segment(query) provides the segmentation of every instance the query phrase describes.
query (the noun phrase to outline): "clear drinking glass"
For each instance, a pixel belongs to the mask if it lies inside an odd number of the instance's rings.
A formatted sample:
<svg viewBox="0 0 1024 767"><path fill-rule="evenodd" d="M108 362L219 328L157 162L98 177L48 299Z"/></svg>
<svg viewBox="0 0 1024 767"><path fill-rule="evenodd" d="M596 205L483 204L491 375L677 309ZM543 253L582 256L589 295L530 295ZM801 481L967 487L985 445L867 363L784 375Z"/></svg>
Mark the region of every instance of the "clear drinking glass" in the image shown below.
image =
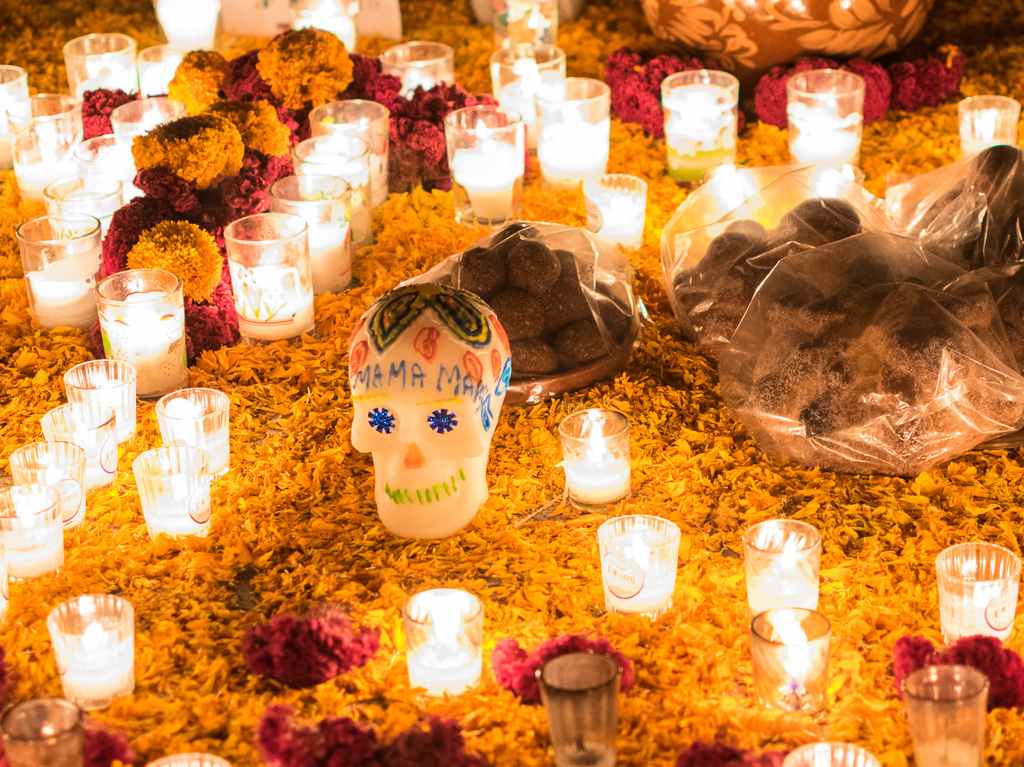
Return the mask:
<svg viewBox="0 0 1024 767"><path fill-rule="evenodd" d="M45 439L49 442L69 442L82 448L86 454L86 490L109 485L116 475L118 460L118 446L115 415L111 409L91 403L85 404L72 404L68 403L51 410L41 418L41 426Z"/></svg>
<svg viewBox="0 0 1024 767"><path fill-rule="evenodd" d="M58 94L36 94L26 104L22 102L13 104L8 108L7 119L13 131L13 150L12 161L20 194L29 200L42 201L45 187L57 181L78 176L78 167L73 152L83 135L81 104L74 98Z"/></svg>
<svg viewBox="0 0 1024 767"><path fill-rule="evenodd" d="M211 476L207 471L206 454L202 449L186 445L175 444L170 446L148 450L140 454L133 462L133 471L147 528L151 539L163 533L173 537L188 536L206 536L211 516L210 488Z"/></svg>
<svg viewBox="0 0 1024 767"><path fill-rule="evenodd" d="M372 241L372 210L370 202L370 160L368 143L352 133L336 132L328 135L322 135L302 141L293 148L292 153L295 171L299 176L314 175L339 177L349 185L349 220L354 244L364 244Z"/></svg>
<svg viewBox="0 0 1024 767"><path fill-rule="evenodd" d="M589 179L583 184L588 217L587 226L596 236L600 243L612 246L620 245L629 248L640 248L643 244L648 189L647 182L636 176L625 174L606 174L597 179Z"/></svg>
<svg viewBox="0 0 1024 767"><path fill-rule="evenodd" d="M559 427L568 495L573 504L584 509L600 507L620 501L629 495L631 473L630 462L629 419L621 412L604 409L586 409L574 413L564 419Z"/></svg>
<svg viewBox="0 0 1024 767"><path fill-rule="evenodd" d="M2 621L6 615L9 602L9 581L8 570L2 536L0 536L0 621Z"/></svg>
<svg viewBox="0 0 1024 767"><path fill-rule="evenodd" d="M338 133L353 135L363 140L368 147L370 198L372 207L376 207L386 201L388 194L388 166L390 135L390 110L377 102L359 99L347 99L326 104L316 108L310 114L311 137L316 137Z"/></svg>
<svg viewBox="0 0 1024 767"><path fill-rule="evenodd" d="M403 611L403 623L406 639L407 663L410 687L425 689L429 696L458 695L478 683L482 672L483 606L477 597L463 590L443 588L419 592L410 598Z"/></svg>
<svg viewBox="0 0 1024 767"><path fill-rule="evenodd" d="M675 585L681 531L676 524L663 518L647 515L627 515L606 520L598 529L598 537L606 611L639 614L654 619L671 607Z"/></svg>
<svg viewBox="0 0 1024 767"><path fill-rule="evenodd" d="M65 373L63 379L66 396L69 403L80 404L114 412L118 442L126 442L134 436L137 422L136 409L137 374L134 365L120 360L98 359L84 362L74 366Z"/></svg>
<svg viewBox="0 0 1024 767"><path fill-rule="evenodd" d="M538 94L538 155L544 180L550 184L563 187L574 187L589 178L594 180L605 174L608 160L610 139L610 88L606 83L594 79L571 77L566 79L564 88L561 94L542 92Z"/></svg>
<svg viewBox="0 0 1024 767"><path fill-rule="evenodd" d="M64 561L64 531L60 496L55 488L44 485L13 485L0 488L0 539L5 555L8 574L11 579L20 580L38 577L60 570Z"/></svg>
<svg viewBox="0 0 1024 767"><path fill-rule="evenodd" d="M228 471L230 463L229 430L230 426L230 398L223 392L208 388L189 388L167 394L157 402L156 413L162 438L166 445L184 444L203 450L207 460L207 471L212 476L220 476Z"/></svg>
<svg viewBox="0 0 1024 767"><path fill-rule="evenodd" d="M9 707L0 720L0 728L6 760L10 767L82 767L84 743L84 715L77 705L65 700L53 698L42 698L23 702Z"/></svg>
<svg viewBox="0 0 1024 767"><path fill-rule="evenodd" d="M661 89L669 175L677 181L698 181L713 167L734 162L737 138L739 82L732 74L714 70L697 70L675 73L662 80Z"/></svg>
<svg viewBox="0 0 1024 767"><path fill-rule="evenodd" d="M907 712L917 767L979 767L983 762L989 681L982 672L968 666L944 665L922 668L908 676L903 683Z"/></svg>
<svg viewBox="0 0 1024 767"><path fill-rule="evenodd" d="M122 185L122 195L125 203L144 194L133 184L137 173L134 158L132 154L132 139L110 134L105 134L80 142L74 149L74 156L78 165L78 176L89 181L103 179L120 181Z"/></svg>
<svg viewBox="0 0 1024 767"><path fill-rule="evenodd" d="M1003 144L1013 146L1017 146L1018 126L1022 104L1015 99L1002 96L984 95L965 98L958 104L959 127L962 155L968 157L975 155L991 146Z"/></svg>
<svg viewBox="0 0 1024 767"><path fill-rule="evenodd" d="M75 38L66 43L63 49L65 66L71 93L80 100L85 92L100 89L122 90L127 93L138 92L138 79L136 61L137 45L134 39L122 33L94 33Z"/></svg>
<svg viewBox="0 0 1024 767"><path fill-rule="evenodd" d="M450 46L441 43L417 41L409 41L388 48L380 57L383 73L396 76L401 80L403 96L411 96L419 86L428 91L441 82L455 84L454 51Z"/></svg>
<svg viewBox="0 0 1024 767"><path fill-rule="evenodd" d="M155 96L129 102L116 108L111 112L110 120L114 135L120 139L131 139L139 135L143 135L163 124L185 117L187 113L185 104L163 96Z"/></svg>
<svg viewBox="0 0 1024 767"><path fill-rule="evenodd" d="M25 279L30 313L35 321L45 327L71 326L89 330L95 321L97 312L94 290L101 259L101 223L93 216L80 215L44 216L25 221L16 231Z"/></svg>
<svg viewBox="0 0 1024 767"><path fill-rule="evenodd" d="M186 52L193 50L210 50L214 48L221 8L221 0L153 0L158 21L171 47Z"/></svg>
<svg viewBox="0 0 1024 767"><path fill-rule="evenodd" d="M146 767L232 767L228 761L218 756L204 753L182 753L164 757L148 763Z"/></svg>
<svg viewBox="0 0 1024 767"><path fill-rule="evenodd" d="M13 482L17 485L44 485L54 488L58 494L63 527L67 529L77 528L84 520L86 511L86 453L82 448L69 442L38 442L25 445L12 452L9 459L9 466Z"/></svg>
<svg viewBox="0 0 1024 767"><path fill-rule="evenodd" d="M169 85L175 74L178 67L183 59L183 52L168 44L149 47L140 51L138 57L138 65L140 88L140 93L142 97L162 96L168 93Z"/></svg>
<svg viewBox="0 0 1024 767"><path fill-rule="evenodd" d="M850 743L832 742L819 742L805 745L791 751L784 761L782 767L881 767L879 760L871 753L865 749Z"/></svg>
<svg viewBox="0 0 1024 767"><path fill-rule="evenodd" d="M770 609L788 607L798 607L813 610L817 608L819 599L819 579L821 548L821 535L813 525L798 520L774 519L753 525L744 532L743 539L747 597L751 615L757 615Z"/></svg>
<svg viewBox="0 0 1024 767"><path fill-rule="evenodd" d="M779 608L766 611L754 617L751 626L751 643L754 685L764 705L786 711L812 713L822 711L827 706L828 659L831 630L829 621L817 611L800 608Z"/></svg>
<svg viewBox="0 0 1024 767"><path fill-rule="evenodd" d="M28 79L26 71L20 67L9 65L0 65L0 170L12 168L14 127L7 117L10 111L28 111L30 103L28 85Z"/></svg>
<svg viewBox="0 0 1024 767"><path fill-rule="evenodd" d="M787 82L787 112L790 153L795 163L836 167L857 164L862 134L865 82L860 76L843 70L819 69L793 75Z"/></svg>
<svg viewBox="0 0 1024 767"><path fill-rule="evenodd" d="M511 115L518 115L526 125L527 145L532 152L537 149L537 98L542 93L557 100L564 92L566 76L566 56L562 50L552 45L527 45L515 46L498 50L492 54L490 61L493 97L497 99L502 110Z"/></svg>
<svg viewBox="0 0 1024 767"><path fill-rule="evenodd" d="M121 182L113 179L99 178L89 180L78 178L72 178L49 184L44 190L44 200L49 218L56 218L90 216L99 220L101 236L105 236L113 215L123 204Z"/></svg>
<svg viewBox="0 0 1024 767"><path fill-rule="evenodd" d="M293 0L293 29L315 28L332 33L341 41L349 52L356 51L357 39L356 18L359 12L359 0Z"/></svg>
<svg viewBox="0 0 1024 767"><path fill-rule="evenodd" d="M613 767L616 758L617 708L620 669L617 663L605 655L586 653L568 653L549 660L537 673L542 700L547 711L557 767L578 767L583 764L595 767Z"/></svg>
<svg viewBox="0 0 1024 767"><path fill-rule="evenodd" d="M941 628L945 642L951 644L966 636L979 635L995 636L1004 642L1011 634L1015 615L1021 572L1021 560L1015 553L999 545L981 542L970 542L947 547L936 558Z"/></svg>
<svg viewBox="0 0 1024 767"><path fill-rule="evenodd" d="M503 48L519 45L552 45L557 44L559 15L559 0L507 0L496 7L493 19L496 47Z"/></svg>

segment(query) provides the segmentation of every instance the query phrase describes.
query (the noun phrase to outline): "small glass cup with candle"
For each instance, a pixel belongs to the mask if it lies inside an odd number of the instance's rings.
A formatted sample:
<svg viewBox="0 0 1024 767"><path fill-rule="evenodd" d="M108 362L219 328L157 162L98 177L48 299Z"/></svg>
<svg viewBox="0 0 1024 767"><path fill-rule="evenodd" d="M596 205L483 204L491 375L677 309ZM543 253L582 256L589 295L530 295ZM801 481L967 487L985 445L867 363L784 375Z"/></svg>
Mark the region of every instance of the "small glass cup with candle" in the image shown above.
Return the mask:
<svg viewBox="0 0 1024 767"><path fill-rule="evenodd" d="M229 430L230 426L230 398L223 392L208 388L189 388L170 393L157 402L156 413L162 438L166 445L184 444L204 450L207 461L207 472L212 476L221 476L228 471L230 463Z"/></svg>
<svg viewBox="0 0 1024 767"><path fill-rule="evenodd" d="M293 18L292 29L315 28L332 33L341 41L350 53L356 51L357 39L356 18L359 12L359 0L293 0Z"/></svg>
<svg viewBox="0 0 1024 767"><path fill-rule="evenodd" d="M903 691L914 749L915 764L919 767L974 767L983 763L987 706L990 684L985 674L973 667L956 665L925 666L911 674L903 681Z"/></svg>
<svg viewBox="0 0 1024 767"><path fill-rule="evenodd" d="M1021 559L1013 552L999 545L982 542L969 542L948 547L938 554L936 561L939 595L940 622L944 640L949 646L964 637L978 635L992 636L1004 641L1010 636L1015 616L1021 573Z"/></svg>
<svg viewBox="0 0 1024 767"><path fill-rule="evenodd" d="M662 80L661 88L667 155L668 174L675 180L684 182L699 181L711 168L734 162L737 140L739 81L732 75L725 72L710 70L697 70L676 73Z"/></svg>
<svg viewBox="0 0 1024 767"><path fill-rule="evenodd" d="M350 188L343 179L333 176L303 175L281 178L270 187L271 211L299 216L306 221L308 229L308 243L314 293L340 292L348 287L352 276L348 215Z"/></svg>
<svg viewBox="0 0 1024 767"><path fill-rule="evenodd" d="M105 134L81 142L74 147L74 157L78 165L78 176L90 181L100 179L116 180L122 183L122 196L125 203L144 195L133 183L137 174L134 158L132 154L132 139Z"/></svg>
<svg viewBox="0 0 1024 767"><path fill-rule="evenodd" d="M991 95L983 95L966 98L960 101L958 107L961 150L963 157L972 157L987 148L996 145L1016 146L1018 135L1018 125L1021 109L1021 103L1013 98Z"/></svg>
<svg viewBox="0 0 1024 767"><path fill-rule="evenodd" d="M611 767L615 766L618 717L617 703L619 690L620 670L618 663L606 655L594 653L567 653L548 660L536 673L542 701L547 712L556 767L579 767L586 764L595 767Z"/></svg>
<svg viewBox="0 0 1024 767"><path fill-rule="evenodd" d="M64 59L70 91L76 98L81 99L86 92L100 89L121 90L127 93L138 92L138 80L136 60L137 52L137 42L128 35L117 33L94 33L75 38L66 43L63 49Z"/></svg>
<svg viewBox="0 0 1024 767"><path fill-rule="evenodd" d="M605 83L596 79L569 77L560 93L538 92L538 156L544 180L551 185L561 187L574 187L588 179L596 179L605 174L608 160L610 139L610 87Z"/></svg>
<svg viewBox="0 0 1024 767"><path fill-rule="evenodd" d="M761 700L767 706L791 712L817 713L825 708L827 703L828 660L831 629L829 621L818 612L802 608L778 608L763 612L754 617L751 624L751 643L754 685Z"/></svg>
<svg viewBox="0 0 1024 767"><path fill-rule="evenodd" d="M27 111L30 103L28 84L28 79L26 71L20 67L9 65L0 65L0 170L12 168L13 153L14 127L8 118L8 114L12 111Z"/></svg>
<svg viewBox="0 0 1024 767"><path fill-rule="evenodd" d="M92 407L101 411L108 410L114 412L117 438L120 443L127 442L135 435L137 418L136 413L137 373L133 365L122 360L106 359L87 360L74 366L65 373L63 379L66 396L69 403Z"/></svg>
<svg viewBox="0 0 1024 767"><path fill-rule="evenodd" d="M493 16L496 47L501 48L513 47L517 45L552 45L557 44L559 15L559 0L508 0L498 6Z"/></svg>
<svg viewBox="0 0 1024 767"><path fill-rule="evenodd" d="M386 201L388 194L388 166L390 134L390 110L375 101L359 99L349 99L332 102L315 108L310 114L311 137L331 135L336 133L354 135L364 141L368 147L370 200L371 206L376 207Z"/></svg>
<svg viewBox="0 0 1024 767"><path fill-rule="evenodd" d="M482 672L483 606L477 597L462 590L442 588L418 592L408 601L402 614L406 640L409 687L425 689L429 696L458 695L478 683Z"/></svg>
<svg viewBox="0 0 1024 767"><path fill-rule="evenodd" d="M441 43L417 41L410 41L390 47L380 57L383 73L393 75L400 78L403 96L411 97L418 87L429 90L441 82L455 84L454 51L450 46Z"/></svg>
<svg viewBox="0 0 1024 767"><path fill-rule="evenodd" d="M2 622L6 615L9 602L9 583L8 570L2 537L0 535L0 622Z"/></svg>
<svg viewBox="0 0 1024 767"><path fill-rule="evenodd" d="M285 213L260 213L234 221L225 228L224 234L241 335L249 340L266 341L289 339L314 330L314 295L308 246L307 225L303 218Z"/></svg>
<svg viewBox="0 0 1024 767"><path fill-rule="evenodd" d="M620 501L629 495L631 473L630 464L629 421L625 415L617 411L602 409L585 409L572 414L563 420L559 427L568 494L572 504L584 509L598 508Z"/></svg>
<svg viewBox="0 0 1024 767"><path fill-rule="evenodd" d="M129 601L114 595L81 595L62 603L48 614L47 625L65 696L85 710L105 709L115 698L132 694L134 687L134 609Z"/></svg>
<svg viewBox="0 0 1024 767"><path fill-rule="evenodd" d="M26 580L59 571L64 564L64 527L59 492L53 487L41 484L19 485L0 487L0 542L4 551L9 577L14 580Z"/></svg>
<svg viewBox="0 0 1024 767"><path fill-rule="evenodd" d="M163 533L173 537L192 536L206 537L212 513L210 495L211 476L208 472L206 454L204 449L183 444L174 444L169 446L144 451L133 462L133 471L147 528L151 539Z"/></svg>
<svg viewBox="0 0 1024 767"><path fill-rule="evenodd" d="M96 302L93 292L101 258L101 229L99 221L91 216L69 215L64 217L44 216L28 220L19 226L16 233L24 272L30 313L36 322L47 328L66 326L89 329L96 320Z"/></svg>
<svg viewBox="0 0 1024 767"><path fill-rule="evenodd" d="M598 528L598 537L606 611L639 614L654 620L671 607L675 586L680 538L680 528L670 521L656 516L640 515L628 515L607 520Z"/></svg>
<svg viewBox="0 0 1024 767"><path fill-rule="evenodd" d="M0 724L4 752L8 767L82 767L83 763L85 720L82 710L70 701L54 698L45 698L25 701L11 706L3 714Z"/></svg>
<svg viewBox="0 0 1024 767"><path fill-rule="evenodd" d="M773 608L798 607L813 610L817 608L819 599L819 577L821 550L821 535L814 526L802 521L786 519L773 519L756 524L746 530L743 537L747 597L751 615L757 615Z"/></svg>
<svg viewBox="0 0 1024 767"><path fill-rule="evenodd" d="M196 50L213 50L221 8L221 0L153 0L158 21L170 45L177 50L185 52Z"/></svg>
<svg viewBox="0 0 1024 767"><path fill-rule="evenodd" d="M134 366L137 374L137 397L155 398L186 385L188 380L184 305L181 281L172 273L158 269L134 269L115 273L102 280L97 287L98 306L103 347L108 358L127 362Z"/></svg>
<svg viewBox="0 0 1024 767"><path fill-rule="evenodd" d="M799 747L788 754L781 767L881 767L881 763L872 753L861 747L850 743L834 742L820 742L809 744Z"/></svg>
<svg viewBox="0 0 1024 767"><path fill-rule="evenodd" d="M343 179L349 185L349 219L352 240L356 245L369 243L372 239L372 207L370 203L370 170L371 166L368 143L352 133L335 133L314 137L298 143L291 151L296 174L301 176L308 175L333 176Z"/></svg>
<svg viewBox="0 0 1024 767"><path fill-rule="evenodd" d="M228 761L218 756L204 753L193 752L170 755L150 762L145 767L233 767Z"/></svg>
<svg viewBox="0 0 1024 767"><path fill-rule="evenodd" d="M594 233L601 244L611 246L621 246L635 249L643 246L647 199L647 183L639 177L625 174L607 174L597 179L587 179L583 185L588 216L587 228Z"/></svg>
<svg viewBox="0 0 1024 767"><path fill-rule="evenodd" d="M860 76L850 72L832 69L818 69L793 75L787 82L787 112L790 153L795 163L838 167L857 164L862 134L865 82Z"/></svg>
<svg viewBox="0 0 1024 767"><path fill-rule="evenodd" d="M452 111L445 117L445 130L449 165L454 183L455 219L461 223L499 226L518 216L521 203L526 152L525 143L525 125L516 117L510 117L498 108L491 106L474 106Z"/></svg>
<svg viewBox="0 0 1024 767"><path fill-rule="evenodd" d="M508 114L519 116L526 126L527 144L531 152L536 150L538 137L536 100L541 93L550 99L559 99L564 92L566 77L566 56L562 50L552 45L519 45L494 51L490 61L493 94L502 110Z"/></svg>
<svg viewBox="0 0 1024 767"><path fill-rule="evenodd" d="M132 101L115 108L109 116L114 135L119 139L130 139L147 133L160 125L185 117L187 113L185 105L178 101L162 96L155 96Z"/></svg>
<svg viewBox="0 0 1024 767"><path fill-rule="evenodd" d="M138 55L138 66L140 89L140 94L143 98L167 95L169 86L184 56L183 52L168 44L149 47L140 51Z"/></svg>
<svg viewBox="0 0 1024 767"><path fill-rule="evenodd" d="M46 442L69 442L83 449L86 455L85 489L89 490L111 484L116 474L118 462L118 446L115 415L111 409L93 404L73 404L67 403L51 410L42 417L41 426Z"/></svg>
<svg viewBox="0 0 1024 767"><path fill-rule="evenodd" d="M49 218L62 218L90 216L99 220L101 235L105 236L113 215L122 205L122 186L120 181L107 178L98 178L91 180L72 178L51 183L44 190L44 200Z"/></svg>
<svg viewBox="0 0 1024 767"><path fill-rule="evenodd" d="M20 193L24 198L42 202L44 188L55 181L78 176L78 167L73 152L82 137L82 119L80 103L74 98L58 94L37 94L30 99L29 104L12 104L6 116L14 132L12 160Z"/></svg>
<svg viewBox="0 0 1024 767"><path fill-rule="evenodd" d="M63 528L68 529L78 528L84 520L86 512L86 453L82 448L69 442L33 442L18 448L10 454L9 465L13 482L17 485L43 485L54 488L58 494Z"/></svg>

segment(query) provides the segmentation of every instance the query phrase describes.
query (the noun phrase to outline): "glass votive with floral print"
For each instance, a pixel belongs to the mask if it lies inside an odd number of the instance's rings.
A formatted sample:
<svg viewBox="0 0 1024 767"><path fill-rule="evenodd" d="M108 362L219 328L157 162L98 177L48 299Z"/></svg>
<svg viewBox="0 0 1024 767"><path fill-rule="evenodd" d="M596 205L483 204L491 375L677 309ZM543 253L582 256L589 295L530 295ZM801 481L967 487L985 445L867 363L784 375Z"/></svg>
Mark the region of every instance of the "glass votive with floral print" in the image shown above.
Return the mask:
<svg viewBox="0 0 1024 767"><path fill-rule="evenodd" d="M661 87L667 157L668 174L677 181L698 181L713 167L734 162L737 138L739 82L734 76L725 72L710 70L697 70L674 73L662 81Z"/></svg>

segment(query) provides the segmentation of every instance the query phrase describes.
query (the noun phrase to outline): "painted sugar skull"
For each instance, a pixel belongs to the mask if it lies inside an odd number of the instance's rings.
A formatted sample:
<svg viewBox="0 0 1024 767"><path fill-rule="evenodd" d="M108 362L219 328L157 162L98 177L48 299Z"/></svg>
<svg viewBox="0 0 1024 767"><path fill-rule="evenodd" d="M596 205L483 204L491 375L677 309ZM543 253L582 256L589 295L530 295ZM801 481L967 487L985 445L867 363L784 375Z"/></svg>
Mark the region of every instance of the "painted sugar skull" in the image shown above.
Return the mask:
<svg viewBox="0 0 1024 767"><path fill-rule="evenodd" d="M381 297L361 319L349 344L349 378L354 408L351 442L358 451L372 453L375 471L375 495L379 514L385 527L398 536L413 538L437 538L452 535L470 522L487 497L486 469L490 444L511 377L510 345L504 330L491 309L472 293L444 286L423 284L401 287Z"/></svg>

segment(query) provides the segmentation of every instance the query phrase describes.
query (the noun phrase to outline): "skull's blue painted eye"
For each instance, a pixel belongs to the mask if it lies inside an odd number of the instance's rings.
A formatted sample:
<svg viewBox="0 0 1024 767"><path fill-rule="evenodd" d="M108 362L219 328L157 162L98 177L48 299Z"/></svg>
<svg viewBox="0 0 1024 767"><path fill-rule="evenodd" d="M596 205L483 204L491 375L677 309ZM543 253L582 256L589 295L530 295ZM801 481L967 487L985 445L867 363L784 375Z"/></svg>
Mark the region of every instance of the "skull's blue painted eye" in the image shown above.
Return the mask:
<svg viewBox="0 0 1024 767"><path fill-rule="evenodd" d="M395 424L395 416L386 408L374 408L368 412L368 420L370 427L382 434L390 434L394 430Z"/></svg>
<svg viewBox="0 0 1024 767"><path fill-rule="evenodd" d="M458 421L455 413L447 409L442 408L435 410L427 417L427 421L432 430L440 434L447 433L453 431L458 424Z"/></svg>

